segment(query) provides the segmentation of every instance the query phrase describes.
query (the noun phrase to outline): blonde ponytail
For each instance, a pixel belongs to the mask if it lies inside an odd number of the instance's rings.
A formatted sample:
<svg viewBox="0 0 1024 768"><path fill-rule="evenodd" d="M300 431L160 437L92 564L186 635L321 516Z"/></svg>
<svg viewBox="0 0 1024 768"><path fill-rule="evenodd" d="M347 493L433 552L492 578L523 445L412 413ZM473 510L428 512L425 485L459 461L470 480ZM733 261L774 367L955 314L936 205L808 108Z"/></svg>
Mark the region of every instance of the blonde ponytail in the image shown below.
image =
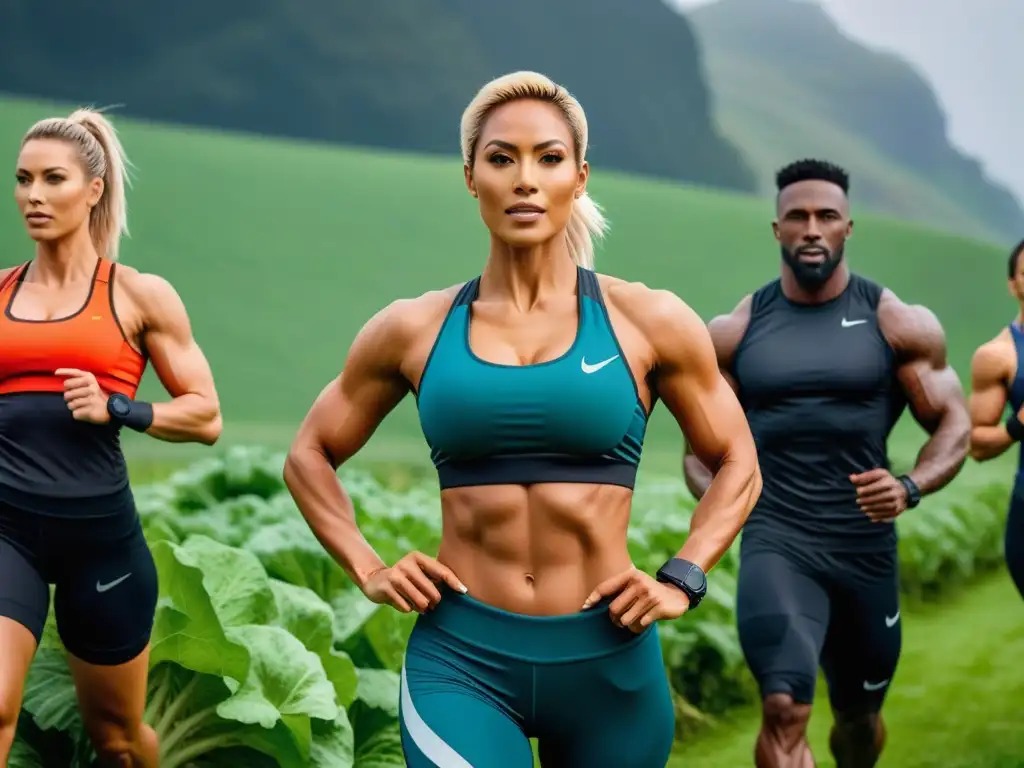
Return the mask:
<svg viewBox="0 0 1024 768"><path fill-rule="evenodd" d="M603 238L608 228L608 224L599 206L585 191L575 202L566 231L566 237L570 255L574 263L589 270L594 270L594 240Z"/></svg>
<svg viewBox="0 0 1024 768"><path fill-rule="evenodd" d="M130 164L114 127L100 111L79 108L66 118L48 118L40 121L30 128L23 140L23 144L33 139L54 139L66 141L76 146L83 166L89 178L101 178L105 184L102 195L90 214L89 225L90 236L99 255L114 261L118 260L121 235L128 235L126 191L131 182L127 172Z"/></svg>
<svg viewBox="0 0 1024 768"><path fill-rule="evenodd" d="M460 128L460 141L464 164L473 169L475 152L486 118L497 107L516 99L535 99L549 102L560 109L573 136L576 163L579 168L584 162L588 145L588 125L582 106L566 89L542 74L529 71L518 71L499 77L483 86L463 113ZM575 200L566 232L568 249L574 263L587 269L594 269L595 240L603 237L608 228L608 223L599 206L587 193Z"/></svg>

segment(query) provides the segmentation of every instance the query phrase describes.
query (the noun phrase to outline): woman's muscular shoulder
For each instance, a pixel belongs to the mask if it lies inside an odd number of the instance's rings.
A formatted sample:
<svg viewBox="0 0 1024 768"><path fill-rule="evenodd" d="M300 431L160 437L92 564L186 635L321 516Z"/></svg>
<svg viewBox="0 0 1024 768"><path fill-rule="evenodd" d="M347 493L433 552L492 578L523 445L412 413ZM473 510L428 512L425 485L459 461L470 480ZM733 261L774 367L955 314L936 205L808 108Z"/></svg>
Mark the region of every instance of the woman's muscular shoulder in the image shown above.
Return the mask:
<svg viewBox="0 0 1024 768"><path fill-rule="evenodd" d="M156 274L143 272L125 264L118 263L114 272L114 305L119 322L129 338L140 339L146 332L162 329L168 325L188 324L188 315L181 297L176 289L168 279Z"/></svg>
<svg viewBox="0 0 1024 768"><path fill-rule="evenodd" d="M431 328L439 327L450 308L462 284L446 288L428 291L416 297L396 299L377 312L367 324L377 326L383 331L389 341L403 348L413 344Z"/></svg>
<svg viewBox="0 0 1024 768"><path fill-rule="evenodd" d="M449 288L428 291L416 297L395 299L373 315L358 332L349 351L349 361L354 355L361 360L368 353L377 367L399 373L409 381L414 382L418 377L418 371L429 355L429 351L460 288L461 284Z"/></svg>
<svg viewBox="0 0 1024 768"><path fill-rule="evenodd" d="M599 280L608 304L624 315L642 334L661 359L668 357L676 358L697 338L703 338L707 333L703 320L683 299L670 290L652 288L641 282L632 282L601 275Z"/></svg>

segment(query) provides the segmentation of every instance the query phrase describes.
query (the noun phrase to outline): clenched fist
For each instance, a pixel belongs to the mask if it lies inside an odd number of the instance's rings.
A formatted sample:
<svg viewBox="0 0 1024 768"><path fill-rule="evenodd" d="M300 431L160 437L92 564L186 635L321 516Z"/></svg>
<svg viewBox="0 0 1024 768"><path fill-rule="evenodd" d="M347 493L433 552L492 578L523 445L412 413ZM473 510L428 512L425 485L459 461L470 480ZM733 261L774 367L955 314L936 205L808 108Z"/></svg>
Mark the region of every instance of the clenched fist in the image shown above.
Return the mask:
<svg viewBox="0 0 1024 768"><path fill-rule="evenodd" d="M86 371L69 368L62 368L55 371L55 375L67 377L64 382L64 399L74 419L95 424L105 424L110 422L110 416L107 410L108 395L100 388L94 375Z"/></svg>

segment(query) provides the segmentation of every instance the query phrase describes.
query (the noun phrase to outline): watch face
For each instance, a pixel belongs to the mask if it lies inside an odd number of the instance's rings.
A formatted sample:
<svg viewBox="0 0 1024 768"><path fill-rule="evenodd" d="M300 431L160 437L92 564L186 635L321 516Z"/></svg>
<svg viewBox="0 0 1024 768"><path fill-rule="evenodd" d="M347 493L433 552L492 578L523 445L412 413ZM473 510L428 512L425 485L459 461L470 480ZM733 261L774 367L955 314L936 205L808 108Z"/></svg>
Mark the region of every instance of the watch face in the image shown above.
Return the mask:
<svg viewBox="0 0 1024 768"><path fill-rule="evenodd" d="M684 581L685 584L696 592L700 592L706 588L706 579L703 573L698 568L691 568Z"/></svg>
<svg viewBox="0 0 1024 768"><path fill-rule="evenodd" d="M120 397L115 397L111 399L111 409L116 416L120 417L124 417L128 415L130 411L130 404Z"/></svg>

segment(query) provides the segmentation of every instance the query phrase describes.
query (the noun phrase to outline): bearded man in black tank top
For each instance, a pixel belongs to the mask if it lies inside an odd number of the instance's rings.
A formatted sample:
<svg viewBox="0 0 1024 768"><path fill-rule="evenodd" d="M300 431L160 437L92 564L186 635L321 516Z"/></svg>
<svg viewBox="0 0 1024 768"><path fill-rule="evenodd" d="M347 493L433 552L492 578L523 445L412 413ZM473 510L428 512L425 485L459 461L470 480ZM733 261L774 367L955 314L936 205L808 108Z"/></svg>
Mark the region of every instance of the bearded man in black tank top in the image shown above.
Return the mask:
<svg viewBox="0 0 1024 768"><path fill-rule="evenodd" d="M814 766L806 735L819 664L825 672L835 722L829 743L839 768L875 766L886 737L880 711L898 662L901 638L895 517L954 479L968 454L970 423L961 384L949 364L943 328L929 309L905 304L890 291L849 271L843 250L852 231L846 171L826 162L803 159L778 172L777 220L772 225L782 253L781 276L744 298L732 312L709 322L721 370L738 394L756 440L764 487L743 531L737 603L738 630L746 660L759 684L763 702L763 723L754 750L757 767ZM906 406L930 436L910 473L896 478L890 471L886 447L889 433ZM689 488L699 499L714 474L687 451L683 468Z"/></svg>

